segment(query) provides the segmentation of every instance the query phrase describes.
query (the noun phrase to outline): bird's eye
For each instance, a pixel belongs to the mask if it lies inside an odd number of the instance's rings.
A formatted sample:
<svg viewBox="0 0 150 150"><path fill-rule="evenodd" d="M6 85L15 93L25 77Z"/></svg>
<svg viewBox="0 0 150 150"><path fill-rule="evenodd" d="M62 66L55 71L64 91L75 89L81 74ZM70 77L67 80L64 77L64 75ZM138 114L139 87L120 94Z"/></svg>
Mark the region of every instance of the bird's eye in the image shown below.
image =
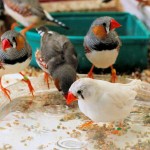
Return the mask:
<svg viewBox="0 0 150 150"><path fill-rule="evenodd" d="M16 39L14 36L12 40L13 40L13 45L12 43L14 49L15 47L16 49L17 44Z"/></svg>
<svg viewBox="0 0 150 150"><path fill-rule="evenodd" d="M80 94L83 92L80 90L78 90L77 93Z"/></svg>
<svg viewBox="0 0 150 150"><path fill-rule="evenodd" d="M106 23L103 23L103 26L106 27Z"/></svg>
<svg viewBox="0 0 150 150"><path fill-rule="evenodd" d="M82 93L82 90L78 90L77 93L78 94L82 97L83 100L84 98L84 97Z"/></svg>
<svg viewBox="0 0 150 150"><path fill-rule="evenodd" d="M16 42L15 36L14 38L13 36L13 41Z"/></svg>

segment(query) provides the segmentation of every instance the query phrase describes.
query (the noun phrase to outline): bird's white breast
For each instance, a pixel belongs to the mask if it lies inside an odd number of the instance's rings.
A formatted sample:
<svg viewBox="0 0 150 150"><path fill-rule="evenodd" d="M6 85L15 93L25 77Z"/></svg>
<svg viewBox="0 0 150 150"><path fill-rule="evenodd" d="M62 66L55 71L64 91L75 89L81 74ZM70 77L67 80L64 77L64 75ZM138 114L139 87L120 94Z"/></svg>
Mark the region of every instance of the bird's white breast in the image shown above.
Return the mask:
<svg viewBox="0 0 150 150"><path fill-rule="evenodd" d="M29 16L25 17L23 16L11 9L5 4L4 5L5 9L7 13L11 16L18 22L25 26L28 26L34 23L39 22L39 17L32 15L34 16Z"/></svg>
<svg viewBox="0 0 150 150"><path fill-rule="evenodd" d="M98 51L93 50L92 52L88 53L86 53L86 56L88 59L95 67L100 68L107 68L115 63L116 59L118 55L118 50L116 49L112 50Z"/></svg>
<svg viewBox="0 0 150 150"><path fill-rule="evenodd" d="M4 70L2 67L0 70L0 77L6 74L12 74L20 72L24 70L29 64L31 60L31 58L28 58L25 62L13 64L13 65L10 64L4 65Z"/></svg>

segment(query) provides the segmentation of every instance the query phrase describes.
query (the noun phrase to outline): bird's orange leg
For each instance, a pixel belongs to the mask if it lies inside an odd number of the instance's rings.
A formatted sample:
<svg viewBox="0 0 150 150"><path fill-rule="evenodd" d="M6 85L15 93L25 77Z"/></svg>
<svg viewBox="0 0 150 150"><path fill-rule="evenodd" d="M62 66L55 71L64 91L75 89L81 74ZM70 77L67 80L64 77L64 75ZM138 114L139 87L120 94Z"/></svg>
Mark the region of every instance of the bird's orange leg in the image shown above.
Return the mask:
<svg viewBox="0 0 150 150"><path fill-rule="evenodd" d="M2 86L1 77L0 79L0 88L7 98L11 101L10 95L10 91Z"/></svg>
<svg viewBox="0 0 150 150"><path fill-rule="evenodd" d="M110 133L114 134L119 135L123 127L123 123L124 122L120 121L118 126L117 129L114 130Z"/></svg>
<svg viewBox="0 0 150 150"><path fill-rule="evenodd" d="M48 73L46 72L44 72L44 80L47 84L48 88L50 88L49 81L49 77L52 81L52 79Z"/></svg>
<svg viewBox="0 0 150 150"><path fill-rule="evenodd" d="M31 82L28 78L28 77L24 75L24 74L20 72L20 74L25 78L21 80L25 82L29 85L28 86L30 91L33 97L34 97L34 93L33 95L34 89L31 83Z"/></svg>
<svg viewBox="0 0 150 150"><path fill-rule="evenodd" d="M93 121L90 121L86 122L79 127L81 129L82 129L89 126L93 124Z"/></svg>
<svg viewBox="0 0 150 150"><path fill-rule="evenodd" d="M14 22L13 24L12 22L11 29L12 30L14 30L15 26L16 27L20 25L16 22Z"/></svg>
<svg viewBox="0 0 150 150"><path fill-rule="evenodd" d="M94 78L93 73L94 66L93 64L88 74L88 77L93 79Z"/></svg>
<svg viewBox="0 0 150 150"><path fill-rule="evenodd" d="M26 33L26 32L31 29L35 27L37 25L34 23L30 25L22 30L21 29L21 33L24 37Z"/></svg>
<svg viewBox="0 0 150 150"><path fill-rule="evenodd" d="M116 71L117 70L112 67L114 66L111 66L111 82L114 83L115 83L117 79Z"/></svg>

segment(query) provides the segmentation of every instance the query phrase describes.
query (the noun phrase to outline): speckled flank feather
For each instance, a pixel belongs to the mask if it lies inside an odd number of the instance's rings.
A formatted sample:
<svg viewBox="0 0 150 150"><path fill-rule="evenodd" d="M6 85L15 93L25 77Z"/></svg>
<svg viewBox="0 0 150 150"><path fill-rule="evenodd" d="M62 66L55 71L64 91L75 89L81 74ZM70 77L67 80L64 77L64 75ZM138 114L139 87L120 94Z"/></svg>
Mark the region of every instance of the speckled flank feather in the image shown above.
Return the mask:
<svg viewBox="0 0 150 150"><path fill-rule="evenodd" d="M68 28L65 24L61 22L56 19L53 18L49 13L44 10L43 9L40 4L38 0L4 0L5 6L6 11L15 19L19 22L21 21L22 24L26 26L27 26L28 23L23 23L23 22L23 18L21 17L25 17L26 20L24 20L25 21L29 21L31 23L37 23L37 25L41 23L42 22L49 22L51 24L57 25L62 27L68 29ZM32 17L30 16L34 16L34 20ZM27 18L30 17L32 18ZM32 21L33 20L35 21Z"/></svg>

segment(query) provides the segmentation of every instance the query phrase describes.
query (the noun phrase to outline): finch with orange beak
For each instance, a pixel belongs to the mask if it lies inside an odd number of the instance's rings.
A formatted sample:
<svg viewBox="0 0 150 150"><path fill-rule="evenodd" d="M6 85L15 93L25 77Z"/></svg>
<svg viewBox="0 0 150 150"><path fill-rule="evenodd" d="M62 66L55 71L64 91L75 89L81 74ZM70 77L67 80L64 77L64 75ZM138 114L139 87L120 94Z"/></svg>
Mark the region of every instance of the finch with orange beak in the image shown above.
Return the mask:
<svg viewBox="0 0 150 150"><path fill-rule="evenodd" d="M115 62L117 58L121 44L120 40L116 32L114 31L115 29L120 27L121 26L115 19L111 17L105 16L106 17L101 17L96 19L92 24L84 39L84 42L85 54L87 58L93 65L89 73L88 74L89 77L93 78L93 73L94 66L98 68L106 68L111 67L112 71L112 76L111 81L114 82L116 81L116 71L112 66Z"/></svg>
<svg viewBox="0 0 150 150"><path fill-rule="evenodd" d="M10 95L10 91L2 86L2 84L1 79L3 75L8 74L18 73L18 72L24 77L23 81L27 83L30 91L32 94L33 96L33 92L34 90L29 79L24 75L20 72L22 71L28 66L31 60L32 52L30 45L27 43L25 37L19 33L13 30L11 30L6 32L1 36L1 40L0 57L0 88L7 97L11 100Z"/></svg>

